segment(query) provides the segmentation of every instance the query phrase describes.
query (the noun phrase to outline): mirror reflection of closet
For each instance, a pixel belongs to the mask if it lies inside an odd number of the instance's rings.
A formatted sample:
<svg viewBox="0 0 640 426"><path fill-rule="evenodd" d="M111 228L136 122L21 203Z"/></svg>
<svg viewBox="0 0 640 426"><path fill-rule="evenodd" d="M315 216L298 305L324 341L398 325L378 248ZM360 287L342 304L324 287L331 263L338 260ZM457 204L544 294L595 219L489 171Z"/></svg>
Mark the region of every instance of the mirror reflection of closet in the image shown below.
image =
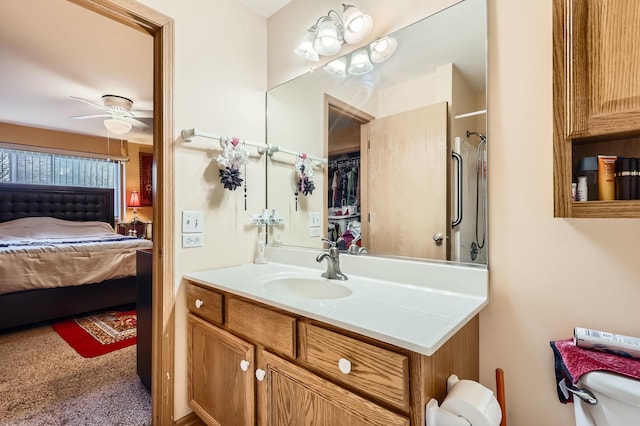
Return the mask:
<svg viewBox="0 0 640 426"><path fill-rule="evenodd" d="M366 135L362 125L368 123L373 117L349 105L327 95L325 99L327 122L326 143L328 154L327 191L326 198L327 236L332 241L337 241L341 237L337 245L341 249L347 249L353 244L358 247L364 247L367 239L363 237L363 213L365 219L367 214L366 207L363 212L363 196L367 192L362 189L367 180L363 176L363 159L361 154L363 140L366 144Z"/></svg>

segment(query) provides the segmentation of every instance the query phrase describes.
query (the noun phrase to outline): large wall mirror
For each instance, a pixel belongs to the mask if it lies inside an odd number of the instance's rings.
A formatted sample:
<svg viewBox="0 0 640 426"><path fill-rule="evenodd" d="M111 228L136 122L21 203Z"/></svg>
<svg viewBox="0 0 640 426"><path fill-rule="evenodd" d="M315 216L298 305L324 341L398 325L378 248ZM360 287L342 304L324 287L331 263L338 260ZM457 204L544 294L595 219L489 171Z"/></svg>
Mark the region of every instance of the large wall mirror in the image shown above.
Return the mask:
<svg viewBox="0 0 640 426"><path fill-rule="evenodd" d="M394 53L372 53L371 47L353 52L277 87L267 92L267 142L281 149L267 156L267 208L284 220L268 229L269 243L321 249L323 245L322 237L337 241L340 248L371 256L396 256L487 265L487 86L487 33L486 0L464 0L377 41L396 44Z"/></svg>

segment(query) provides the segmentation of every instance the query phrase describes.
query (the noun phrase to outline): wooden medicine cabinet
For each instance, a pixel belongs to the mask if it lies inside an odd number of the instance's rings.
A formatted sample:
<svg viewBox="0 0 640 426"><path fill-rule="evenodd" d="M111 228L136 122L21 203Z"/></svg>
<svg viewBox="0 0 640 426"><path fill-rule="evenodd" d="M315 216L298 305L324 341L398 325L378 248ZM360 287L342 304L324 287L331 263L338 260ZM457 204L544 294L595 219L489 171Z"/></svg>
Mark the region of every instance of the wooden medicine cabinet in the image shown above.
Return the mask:
<svg viewBox="0 0 640 426"><path fill-rule="evenodd" d="M640 43L640 3L636 0L554 0L553 21L553 105L554 129L554 217L640 217L640 199L624 200L606 200L574 201L572 195L572 184L575 180L579 161L584 158L608 155L629 158L640 158L640 51L637 47ZM640 160L637 178L640 182Z"/></svg>

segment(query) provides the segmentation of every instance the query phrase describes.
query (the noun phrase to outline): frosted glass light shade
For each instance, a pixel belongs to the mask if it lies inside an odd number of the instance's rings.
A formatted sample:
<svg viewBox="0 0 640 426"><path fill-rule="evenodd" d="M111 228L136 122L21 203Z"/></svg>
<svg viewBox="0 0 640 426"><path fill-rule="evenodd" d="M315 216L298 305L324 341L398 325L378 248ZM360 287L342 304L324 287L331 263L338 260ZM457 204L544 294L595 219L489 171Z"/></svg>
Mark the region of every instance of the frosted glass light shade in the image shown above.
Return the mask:
<svg viewBox="0 0 640 426"><path fill-rule="evenodd" d="M111 133L122 135L130 131L132 127L132 124L126 121L119 119L104 119L104 124L108 131Z"/></svg>
<svg viewBox="0 0 640 426"><path fill-rule="evenodd" d="M322 19L318 26L317 35L313 43L313 48L319 55L328 56L335 54L341 49L342 41L339 34L339 30L338 26L334 20L327 16Z"/></svg>
<svg viewBox="0 0 640 426"><path fill-rule="evenodd" d="M308 60L315 61L319 61L319 57L318 52L315 51L313 47L313 43L316 37L316 31L312 29L308 29L302 41L298 47L295 51L296 54Z"/></svg>
<svg viewBox="0 0 640 426"><path fill-rule="evenodd" d="M351 57L351 62L347 72L351 75L360 75L365 74L371 71L374 67L369 58L369 56L366 47L355 51Z"/></svg>
<svg viewBox="0 0 640 426"><path fill-rule="evenodd" d="M342 17L344 28L344 39L346 43L355 44L365 39L371 32L373 25L373 21L371 16L365 14L353 5L344 5L344 8Z"/></svg>
<svg viewBox="0 0 640 426"><path fill-rule="evenodd" d="M397 47L397 42L394 38L388 37L384 37L384 38L377 40L370 44L371 52L370 58L372 62L376 63L380 63L386 61L392 56L395 51Z"/></svg>
<svg viewBox="0 0 640 426"><path fill-rule="evenodd" d="M346 57L342 57L328 63L324 68L328 72L342 76L346 75Z"/></svg>

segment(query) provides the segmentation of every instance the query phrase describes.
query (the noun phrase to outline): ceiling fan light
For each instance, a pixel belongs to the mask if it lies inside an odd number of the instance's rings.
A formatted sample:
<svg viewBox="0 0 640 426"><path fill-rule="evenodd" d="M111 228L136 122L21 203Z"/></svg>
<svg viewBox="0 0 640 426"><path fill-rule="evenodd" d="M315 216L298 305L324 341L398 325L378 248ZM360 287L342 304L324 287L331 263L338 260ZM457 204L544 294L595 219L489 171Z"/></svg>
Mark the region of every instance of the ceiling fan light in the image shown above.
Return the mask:
<svg viewBox="0 0 640 426"><path fill-rule="evenodd" d="M351 75L360 75L365 74L371 71L374 67L369 58L368 54L367 49L363 48L355 51L351 57L351 62L347 72Z"/></svg>
<svg viewBox="0 0 640 426"><path fill-rule="evenodd" d="M353 5L345 5L344 6L342 18L344 26L344 39L347 44L356 44L363 40L370 34L373 26L373 21L370 15L366 15Z"/></svg>
<svg viewBox="0 0 640 426"><path fill-rule="evenodd" d="M315 28L310 28L306 33L297 49L295 51L296 54L308 60L315 61L319 61L319 57L318 52L315 51L313 47L313 43L316 37L316 32Z"/></svg>
<svg viewBox="0 0 640 426"><path fill-rule="evenodd" d="M131 130L132 124L126 121L112 118L104 120L104 125L110 133L121 135L125 134Z"/></svg>
<svg viewBox="0 0 640 426"><path fill-rule="evenodd" d="M329 56L338 52L342 45L342 41L338 25L331 17L327 16L322 18L318 26L317 35L313 43L313 49L319 54L325 56Z"/></svg>
<svg viewBox="0 0 640 426"><path fill-rule="evenodd" d="M394 53L397 47L397 42L394 38L390 37L386 37L377 40L370 44L371 53L370 58L372 62L376 63L380 63L385 61L389 59Z"/></svg>

